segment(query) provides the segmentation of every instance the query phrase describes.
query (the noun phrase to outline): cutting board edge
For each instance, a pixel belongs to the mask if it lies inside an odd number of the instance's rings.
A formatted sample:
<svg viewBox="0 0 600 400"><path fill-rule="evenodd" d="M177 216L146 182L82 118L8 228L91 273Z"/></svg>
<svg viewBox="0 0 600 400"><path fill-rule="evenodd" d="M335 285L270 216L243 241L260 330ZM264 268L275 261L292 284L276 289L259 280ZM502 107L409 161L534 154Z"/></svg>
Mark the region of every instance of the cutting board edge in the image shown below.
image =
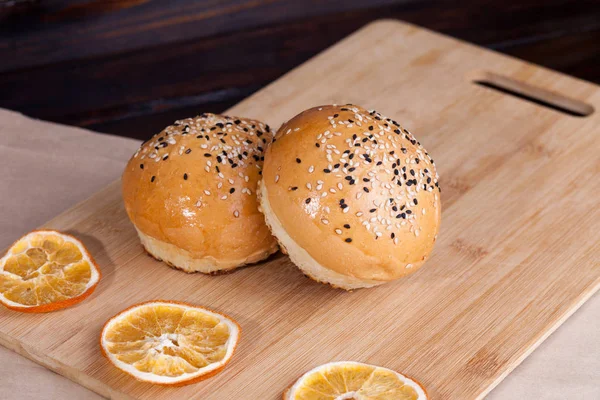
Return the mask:
<svg viewBox="0 0 600 400"><path fill-rule="evenodd" d="M593 296L600 291L600 278L598 278L595 284L591 286L587 292L582 292L582 295L577 302L573 303L571 307L566 310L564 314L557 319L546 331L541 333L538 338L534 340L532 344L528 346L523 353L507 366L506 370L501 374L484 390L476 398L476 400L482 400L522 363L526 359L544 342L576 312Z"/></svg>
<svg viewBox="0 0 600 400"><path fill-rule="evenodd" d="M90 390L95 393L110 399L129 400L136 400L136 399L121 392L116 392L107 385L91 376L50 357L40 353L35 349L20 342L9 335L0 331L0 345L48 369L53 372L58 374Z"/></svg>

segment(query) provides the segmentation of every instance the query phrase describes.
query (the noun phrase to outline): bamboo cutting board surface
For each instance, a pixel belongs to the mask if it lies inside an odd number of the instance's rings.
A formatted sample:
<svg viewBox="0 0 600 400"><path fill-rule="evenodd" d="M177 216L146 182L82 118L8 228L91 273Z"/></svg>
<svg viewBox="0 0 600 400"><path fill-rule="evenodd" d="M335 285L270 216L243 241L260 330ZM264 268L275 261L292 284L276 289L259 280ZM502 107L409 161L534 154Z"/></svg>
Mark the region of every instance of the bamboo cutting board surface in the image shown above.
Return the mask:
<svg viewBox="0 0 600 400"><path fill-rule="evenodd" d="M373 108L398 121L414 132L436 161L441 178L443 210L442 227L432 258L414 275L373 289L345 292L309 281L281 253L260 264L223 276L188 275L165 266L144 254L122 205L119 181L44 225L72 233L84 241L103 271L103 278L93 296L72 309L32 316L0 309L0 343L105 396L113 398L162 399L276 399L300 374L320 364L336 360L357 360L397 369L421 381L433 399L480 399L600 287L600 188L599 125L600 87L398 22L381 21L370 25L295 70L230 110L230 114L261 119L275 127L307 107L329 103L353 103ZM97 338L106 319L131 304L156 298L180 300L206 306L234 317L242 327L242 340L230 364L217 377L183 388L162 388L135 381L112 366L101 356ZM489 80L518 92L529 93L590 116L577 118L474 84L473 80Z"/></svg>

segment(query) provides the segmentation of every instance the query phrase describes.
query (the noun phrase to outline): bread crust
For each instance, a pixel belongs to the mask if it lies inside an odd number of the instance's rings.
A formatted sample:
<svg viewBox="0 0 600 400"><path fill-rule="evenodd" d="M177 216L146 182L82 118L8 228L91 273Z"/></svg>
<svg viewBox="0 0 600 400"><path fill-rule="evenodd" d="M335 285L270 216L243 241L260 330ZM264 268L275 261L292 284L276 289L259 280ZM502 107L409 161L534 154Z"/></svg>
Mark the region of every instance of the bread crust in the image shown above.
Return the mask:
<svg viewBox="0 0 600 400"><path fill-rule="evenodd" d="M441 220L441 203L437 172L433 160L411 133L391 119L357 106L317 106L301 113L283 125L277 133L275 141L266 152L262 179L265 188L261 202L263 210L270 209L294 244L306 251L319 266L362 283L364 287L393 280L414 272L420 268L431 252L437 237ZM312 278L332 284L327 276L315 276L313 271ZM273 230L274 235L282 242L281 234Z"/></svg>
<svg viewBox="0 0 600 400"><path fill-rule="evenodd" d="M272 140L272 133L266 124L255 120L211 114L204 114L197 117L178 121L144 143L128 163L122 177L122 189L125 208L130 219L135 226L147 251L168 264L189 272L198 271L208 273L231 269L262 260L277 251L277 242L271 235L258 208L256 189L262 167L264 150Z"/></svg>

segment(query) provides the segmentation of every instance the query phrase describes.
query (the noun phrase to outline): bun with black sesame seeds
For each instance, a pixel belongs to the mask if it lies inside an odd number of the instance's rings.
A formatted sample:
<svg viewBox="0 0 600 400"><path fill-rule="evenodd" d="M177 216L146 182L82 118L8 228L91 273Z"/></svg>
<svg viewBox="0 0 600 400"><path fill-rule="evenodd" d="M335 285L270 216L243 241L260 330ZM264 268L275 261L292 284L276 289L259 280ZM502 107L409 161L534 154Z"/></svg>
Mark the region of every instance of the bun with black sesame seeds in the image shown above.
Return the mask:
<svg viewBox="0 0 600 400"><path fill-rule="evenodd" d="M315 280L348 290L379 285L414 272L426 261L436 241L441 217L440 193L436 169L432 159L412 134L395 122L374 111L367 111L357 105L315 107L305 111L290 120L279 129L271 146L267 149L258 193L261 209L272 232L292 261L307 275Z"/></svg>
<svg viewBox="0 0 600 400"><path fill-rule="evenodd" d="M148 253L171 266L190 272L217 273L260 261L277 251L278 247L258 209L256 190L262 167L264 151L273 138L269 126L255 120L210 114L203 114L197 117L177 121L143 144L130 160L122 176L122 189L125 208L138 233L142 244Z"/></svg>

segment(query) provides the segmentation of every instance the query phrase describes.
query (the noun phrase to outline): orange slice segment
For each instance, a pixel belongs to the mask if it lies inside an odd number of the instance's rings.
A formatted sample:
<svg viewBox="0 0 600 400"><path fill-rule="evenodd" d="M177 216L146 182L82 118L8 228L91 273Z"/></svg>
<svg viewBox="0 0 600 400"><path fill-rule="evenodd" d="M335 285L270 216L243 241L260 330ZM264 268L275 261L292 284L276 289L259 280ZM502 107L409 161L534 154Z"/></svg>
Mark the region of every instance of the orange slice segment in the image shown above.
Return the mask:
<svg viewBox="0 0 600 400"><path fill-rule="evenodd" d="M82 243L72 236L52 230L41 230L29 233L17 241L0 260L0 303L11 309L24 312L49 312L76 304L91 294L99 281L101 274L94 261Z"/></svg>
<svg viewBox="0 0 600 400"><path fill-rule="evenodd" d="M426 400L428 397L423 387L417 382L395 371L386 368L355 362L344 361L325 364L305 373L284 395L284 400L340 400L344 399L367 400Z"/></svg>
<svg viewBox="0 0 600 400"><path fill-rule="evenodd" d="M100 342L103 353L111 363L124 372L141 381L164 385L186 385L209 377L221 371L232 357L239 339L240 331L239 325L227 316L199 307L184 303L157 300L132 306L113 317L105 325L101 333Z"/></svg>

